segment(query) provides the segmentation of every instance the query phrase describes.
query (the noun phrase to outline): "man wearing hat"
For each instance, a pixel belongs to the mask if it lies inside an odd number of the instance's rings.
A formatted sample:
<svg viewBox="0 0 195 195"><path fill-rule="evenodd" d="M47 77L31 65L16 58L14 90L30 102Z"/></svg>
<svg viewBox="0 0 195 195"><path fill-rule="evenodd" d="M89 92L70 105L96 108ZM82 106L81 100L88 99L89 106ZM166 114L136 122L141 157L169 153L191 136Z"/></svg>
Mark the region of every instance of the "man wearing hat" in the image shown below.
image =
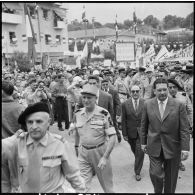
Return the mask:
<svg viewBox="0 0 195 195"><path fill-rule="evenodd" d="M13 190L15 191L19 186L19 192L26 193L64 193L63 185L65 181L65 177L69 181L74 189L78 192L85 192L85 186L83 180L80 175L79 168L74 153L71 149L66 141L59 135L53 134L49 132L50 121L49 114L49 110L47 104L40 102L26 108L21 114L18 119L18 123L22 125L24 130L18 130L15 135L2 140L2 192L9 193Z"/></svg>
<svg viewBox="0 0 195 195"><path fill-rule="evenodd" d="M119 78L117 78L117 79L114 84L114 85L116 89L119 94L119 96L121 103L122 103L127 100L127 99L130 95L129 90L127 85L126 87L125 81L126 73L125 68L120 67L118 71L119 71Z"/></svg>
<svg viewBox="0 0 195 195"><path fill-rule="evenodd" d="M113 193L113 177L111 164L110 159L110 154L114 148L116 137L116 132L113 125L109 112L105 109L97 105L96 104L98 88L92 85L86 84L83 88L82 95L82 99L84 107L76 111L74 121L71 125L70 133L75 130L75 147L78 154L79 163L80 167L81 175L84 178L87 190L89 190L91 181L94 174L96 172L99 181L105 193Z"/></svg>
<svg viewBox="0 0 195 195"><path fill-rule="evenodd" d="M193 70L192 66L186 66L186 69L182 70L182 71L184 74L184 80L183 78L185 92L187 93L193 105Z"/></svg>
<svg viewBox="0 0 195 195"><path fill-rule="evenodd" d="M174 98L175 98L181 102L185 104L187 114L189 125L190 130L194 129L193 128L193 107L188 95L175 79L168 79L169 94ZM181 170L185 169L185 167L180 169L183 169Z"/></svg>
<svg viewBox="0 0 195 195"><path fill-rule="evenodd" d="M146 76L143 81L143 98L146 100L151 98L153 90L153 84L156 79L154 75L153 76L154 69L152 67L148 67L148 69L147 67L145 71L146 75Z"/></svg>

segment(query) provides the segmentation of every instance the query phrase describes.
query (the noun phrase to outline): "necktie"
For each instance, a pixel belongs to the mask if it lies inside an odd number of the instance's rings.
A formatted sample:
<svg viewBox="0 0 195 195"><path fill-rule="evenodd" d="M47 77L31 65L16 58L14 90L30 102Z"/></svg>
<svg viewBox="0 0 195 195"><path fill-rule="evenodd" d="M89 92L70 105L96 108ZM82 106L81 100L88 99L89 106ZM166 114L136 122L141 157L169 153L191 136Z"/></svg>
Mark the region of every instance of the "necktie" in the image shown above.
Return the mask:
<svg viewBox="0 0 195 195"><path fill-rule="evenodd" d="M29 192L34 193L32 192L37 193L40 191L40 161L39 156L37 150L37 145L34 144L34 148L33 149L29 154L29 158L28 175L28 184L27 182Z"/></svg>
<svg viewBox="0 0 195 195"><path fill-rule="evenodd" d="M163 105L163 101L161 101L159 105L159 109L161 117L161 120L163 118L164 110Z"/></svg>
<svg viewBox="0 0 195 195"><path fill-rule="evenodd" d="M137 114L137 100L133 101L135 102L135 111Z"/></svg>

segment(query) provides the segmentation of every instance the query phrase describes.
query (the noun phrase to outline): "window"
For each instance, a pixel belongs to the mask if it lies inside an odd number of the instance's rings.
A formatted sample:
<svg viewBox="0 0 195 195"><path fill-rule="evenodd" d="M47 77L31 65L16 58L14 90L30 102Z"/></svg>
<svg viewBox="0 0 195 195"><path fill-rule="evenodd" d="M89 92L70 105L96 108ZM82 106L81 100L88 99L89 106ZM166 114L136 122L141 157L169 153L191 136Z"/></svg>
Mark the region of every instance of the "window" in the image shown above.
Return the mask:
<svg viewBox="0 0 195 195"><path fill-rule="evenodd" d="M43 9L43 18L46 20L48 20L48 10L47 9Z"/></svg>
<svg viewBox="0 0 195 195"><path fill-rule="evenodd" d="M12 44L16 44L17 40L15 33L16 32L9 32L9 37L11 45Z"/></svg>
<svg viewBox="0 0 195 195"><path fill-rule="evenodd" d="M61 39L60 35L56 35L56 42L57 44L61 44Z"/></svg>
<svg viewBox="0 0 195 195"><path fill-rule="evenodd" d="M46 34L45 37L45 44L48 45L50 44L51 40L51 35Z"/></svg>

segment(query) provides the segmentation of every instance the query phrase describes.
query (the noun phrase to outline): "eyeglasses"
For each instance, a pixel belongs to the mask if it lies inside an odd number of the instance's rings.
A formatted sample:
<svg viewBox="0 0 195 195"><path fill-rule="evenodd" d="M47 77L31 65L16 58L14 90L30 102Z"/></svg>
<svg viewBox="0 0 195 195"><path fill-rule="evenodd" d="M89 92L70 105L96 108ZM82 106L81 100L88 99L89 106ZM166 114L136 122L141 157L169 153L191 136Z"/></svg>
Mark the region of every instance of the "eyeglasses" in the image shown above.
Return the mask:
<svg viewBox="0 0 195 195"><path fill-rule="evenodd" d="M103 86L108 86L108 83L104 83L104 84L101 85Z"/></svg>
<svg viewBox="0 0 195 195"><path fill-rule="evenodd" d="M140 90L133 90L130 92L135 93L139 93Z"/></svg>

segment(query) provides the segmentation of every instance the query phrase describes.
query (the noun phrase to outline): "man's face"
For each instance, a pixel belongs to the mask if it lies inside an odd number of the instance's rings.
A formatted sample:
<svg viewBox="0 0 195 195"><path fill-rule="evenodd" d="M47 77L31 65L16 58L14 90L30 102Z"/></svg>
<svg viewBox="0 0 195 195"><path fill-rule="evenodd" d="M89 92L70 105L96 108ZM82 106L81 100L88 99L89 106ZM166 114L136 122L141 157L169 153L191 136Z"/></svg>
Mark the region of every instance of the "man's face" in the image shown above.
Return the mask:
<svg viewBox="0 0 195 195"><path fill-rule="evenodd" d="M177 94L178 90L177 86L173 85L175 84L169 83L168 84L169 92L171 96L175 96Z"/></svg>
<svg viewBox="0 0 195 195"><path fill-rule="evenodd" d="M36 82L32 82L31 85L30 85L32 90L35 90L37 86L37 83Z"/></svg>
<svg viewBox="0 0 195 195"><path fill-rule="evenodd" d="M50 125L50 121L49 114L45 112L37 112L30 115L26 118L26 123L27 129L31 138L34 140L38 141L39 140L45 135L47 130L48 130Z"/></svg>
<svg viewBox="0 0 195 195"><path fill-rule="evenodd" d="M168 87L166 83L160 83L156 85L156 90L155 88L154 92L157 98L161 101L163 101L167 98L168 94Z"/></svg>
<svg viewBox="0 0 195 195"><path fill-rule="evenodd" d="M147 72L146 74L148 78L152 78L153 74L153 72L151 71Z"/></svg>
<svg viewBox="0 0 195 195"><path fill-rule="evenodd" d="M63 83L65 78L66 77L62 76L58 78L58 81L61 83Z"/></svg>
<svg viewBox="0 0 195 195"><path fill-rule="evenodd" d="M103 90L107 90L109 86L109 82L103 82L101 85Z"/></svg>
<svg viewBox="0 0 195 195"><path fill-rule="evenodd" d="M124 71L123 70L120 74L121 78L125 78L126 75Z"/></svg>
<svg viewBox="0 0 195 195"><path fill-rule="evenodd" d="M131 92L132 98L136 100L140 97L140 90L139 86L135 85L133 87L132 85Z"/></svg>
<svg viewBox="0 0 195 195"><path fill-rule="evenodd" d="M90 85L93 85L99 88L99 85L96 79L89 79L88 82Z"/></svg>
<svg viewBox="0 0 195 195"><path fill-rule="evenodd" d="M97 100L96 96L95 96L88 94L83 94L82 97L82 102L85 108L90 109L94 107L96 103L96 98Z"/></svg>

